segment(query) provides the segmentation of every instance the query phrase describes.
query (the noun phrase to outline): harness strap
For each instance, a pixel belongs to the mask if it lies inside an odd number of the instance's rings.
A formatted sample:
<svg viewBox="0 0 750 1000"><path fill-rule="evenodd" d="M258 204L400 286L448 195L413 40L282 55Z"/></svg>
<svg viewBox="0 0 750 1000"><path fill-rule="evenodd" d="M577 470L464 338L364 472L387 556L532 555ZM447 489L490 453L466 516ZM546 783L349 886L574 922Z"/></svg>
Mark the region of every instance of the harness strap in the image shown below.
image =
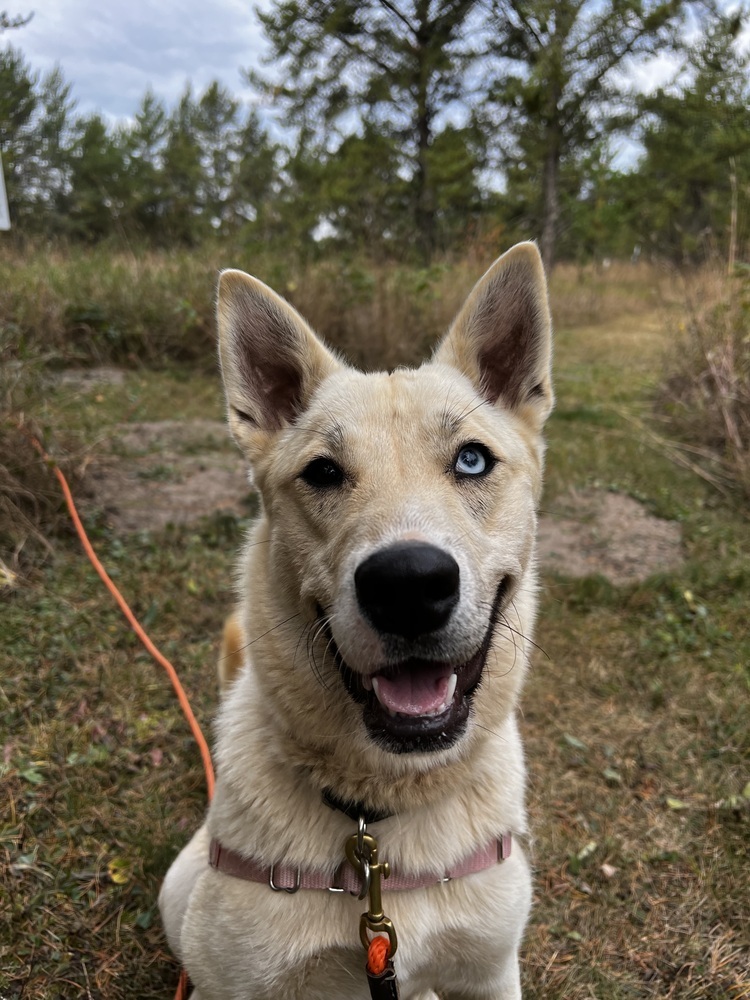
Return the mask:
<svg viewBox="0 0 750 1000"><path fill-rule="evenodd" d="M361 877L347 861L343 862L333 874L314 869L303 870L285 863L269 865L223 846L216 838L210 843L209 860L211 867L225 874L248 881L267 884L273 890L294 893L301 889L313 889L348 893L358 895L361 889ZM511 854L512 836L508 833L478 849L440 876L432 872L406 874L392 869L390 876L383 884L383 889L399 891L422 888L483 871L508 858Z"/></svg>

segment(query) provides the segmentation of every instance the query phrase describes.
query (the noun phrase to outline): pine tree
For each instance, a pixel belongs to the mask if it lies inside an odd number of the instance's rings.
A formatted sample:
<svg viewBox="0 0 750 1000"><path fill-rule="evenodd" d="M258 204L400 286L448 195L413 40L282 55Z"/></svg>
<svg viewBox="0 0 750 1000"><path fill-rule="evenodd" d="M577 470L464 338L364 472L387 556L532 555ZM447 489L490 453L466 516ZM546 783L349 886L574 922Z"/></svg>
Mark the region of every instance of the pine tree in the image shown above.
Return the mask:
<svg viewBox="0 0 750 1000"><path fill-rule="evenodd" d="M76 105L71 95L71 85L65 81L62 70L56 67L43 78L39 94L39 111L35 128L37 140L37 190L35 226L54 232L64 231L71 187L71 172L72 116Z"/></svg>
<svg viewBox="0 0 750 1000"><path fill-rule="evenodd" d="M237 156L232 183L231 206L232 211L231 224L235 228L248 224L262 237L270 238L274 220L274 203L279 191L279 147L271 142L255 111L250 111L239 131L236 142Z"/></svg>
<svg viewBox="0 0 750 1000"><path fill-rule="evenodd" d="M122 131L121 142L123 147L127 189L125 198L124 221L126 228L137 234L157 241L161 239L161 223L165 212L164 193L163 159L167 126L167 115L163 104L149 89L142 99L132 124Z"/></svg>
<svg viewBox="0 0 750 1000"><path fill-rule="evenodd" d="M365 119L385 140L398 142L412 190L412 225L423 257L428 260L435 246L438 199L429 149L445 124L446 110L462 108L483 97L486 72L476 72L480 60L488 61L488 36L496 27L486 21L488 6L483 0L445 0L439 4L426 0L284 0L272 12L259 14L284 80L282 86L249 73L250 80L264 87L290 123L331 151L337 150L346 136L354 131L362 137Z"/></svg>
<svg viewBox="0 0 750 1000"><path fill-rule="evenodd" d="M647 245L678 260L701 259L711 248L725 253L728 248L733 187L746 193L750 190L750 54L736 45L743 21L739 15L718 18L707 32L688 52L676 85L661 89L640 102L645 124L642 140L646 151L628 186L628 201L639 238Z"/></svg>
<svg viewBox="0 0 750 1000"><path fill-rule="evenodd" d="M189 85L168 119L163 159L165 235L170 242L193 244L208 233L206 217L201 214L201 194L204 182L202 159L203 153L196 130L197 110Z"/></svg>
<svg viewBox="0 0 750 1000"><path fill-rule="evenodd" d="M240 153L239 146L238 122L239 102L230 96L227 90L213 81L198 100L195 110L194 124L195 136L201 148L201 159L202 175L199 192L200 210L209 224L216 229L225 228L235 214L231 203L234 191L233 179Z"/></svg>
<svg viewBox="0 0 750 1000"><path fill-rule="evenodd" d="M116 233L122 234L122 224L127 185L123 149L100 115L92 114L77 120L71 154L70 181L70 225L72 235L88 241L96 241Z"/></svg>
<svg viewBox="0 0 750 1000"><path fill-rule="evenodd" d="M553 266L561 209L561 175L581 152L593 146L610 128L614 114L621 110L624 79L617 80L614 73L633 61L678 44L677 29L688 5L674 0L512 0L497 0L496 16L503 25L495 49L507 62L492 95L499 112L494 125L513 141L503 158L510 171L536 172L537 211L541 227L541 251L548 269Z"/></svg>

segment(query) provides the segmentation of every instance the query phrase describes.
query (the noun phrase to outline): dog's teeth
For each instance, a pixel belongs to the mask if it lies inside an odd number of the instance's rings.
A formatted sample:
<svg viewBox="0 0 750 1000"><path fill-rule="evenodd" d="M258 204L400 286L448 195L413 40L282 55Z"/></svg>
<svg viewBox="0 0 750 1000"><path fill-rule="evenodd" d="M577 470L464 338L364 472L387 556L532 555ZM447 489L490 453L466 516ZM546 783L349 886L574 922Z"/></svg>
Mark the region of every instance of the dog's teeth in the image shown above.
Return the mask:
<svg viewBox="0 0 750 1000"><path fill-rule="evenodd" d="M363 686L366 690L373 690L374 682L378 679L365 675L361 676L361 682Z"/></svg>
<svg viewBox="0 0 750 1000"><path fill-rule="evenodd" d="M379 677L374 676L368 679L371 687L374 691L375 695L378 701L380 701L380 688ZM367 684L365 681L365 687Z"/></svg>
<svg viewBox="0 0 750 1000"><path fill-rule="evenodd" d="M448 683L445 703L445 707L448 707L452 701L456 690L457 682L457 673L452 673Z"/></svg>

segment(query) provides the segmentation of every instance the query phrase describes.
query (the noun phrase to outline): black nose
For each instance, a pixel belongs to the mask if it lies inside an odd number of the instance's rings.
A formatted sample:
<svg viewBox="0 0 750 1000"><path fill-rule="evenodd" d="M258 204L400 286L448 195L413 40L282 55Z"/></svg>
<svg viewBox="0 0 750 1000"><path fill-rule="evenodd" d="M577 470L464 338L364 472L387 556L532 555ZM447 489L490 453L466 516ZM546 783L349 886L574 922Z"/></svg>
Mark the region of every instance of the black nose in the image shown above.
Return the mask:
<svg viewBox="0 0 750 1000"><path fill-rule="evenodd" d="M409 638L435 631L446 623L459 598L459 566L452 556L436 546L420 542L402 542L377 551L361 563L355 572L355 584L358 601L363 614L378 632L394 634Z"/></svg>

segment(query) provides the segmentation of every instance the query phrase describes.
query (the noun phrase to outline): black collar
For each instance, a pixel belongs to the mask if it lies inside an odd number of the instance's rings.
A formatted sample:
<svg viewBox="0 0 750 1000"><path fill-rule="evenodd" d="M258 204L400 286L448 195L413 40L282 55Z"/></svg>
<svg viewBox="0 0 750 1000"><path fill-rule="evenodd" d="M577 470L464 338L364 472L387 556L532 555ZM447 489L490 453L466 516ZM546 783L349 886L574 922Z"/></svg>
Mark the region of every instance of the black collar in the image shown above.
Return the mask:
<svg viewBox="0 0 750 1000"><path fill-rule="evenodd" d="M323 802L332 809L340 811L356 823L362 815L367 824L378 822L390 817L393 813L382 810L375 810L361 802L340 798L330 789L325 789L322 793Z"/></svg>

